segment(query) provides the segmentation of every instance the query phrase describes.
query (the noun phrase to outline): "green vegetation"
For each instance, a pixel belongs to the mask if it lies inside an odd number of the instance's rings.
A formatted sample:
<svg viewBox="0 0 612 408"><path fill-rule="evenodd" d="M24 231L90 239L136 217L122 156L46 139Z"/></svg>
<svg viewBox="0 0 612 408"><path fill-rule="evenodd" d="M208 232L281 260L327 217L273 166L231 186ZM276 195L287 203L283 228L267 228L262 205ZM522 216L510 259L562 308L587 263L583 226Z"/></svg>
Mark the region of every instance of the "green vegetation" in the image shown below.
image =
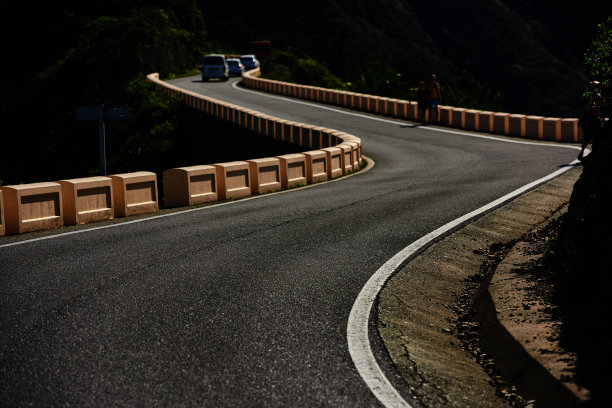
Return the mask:
<svg viewBox="0 0 612 408"><path fill-rule="evenodd" d="M612 15L606 21L598 25L598 31L592 44L587 51L585 55L585 65L587 66L591 79L600 82L600 86L598 90L601 94L604 101L612 102Z"/></svg>
<svg viewBox="0 0 612 408"><path fill-rule="evenodd" d="M333 75L325 64L314 59L302 53L283 51L273 51L272 56L263 60L261 65L262 77L285 82L289 82L335 89L345 89L346 87L341 80Z"/></svg>

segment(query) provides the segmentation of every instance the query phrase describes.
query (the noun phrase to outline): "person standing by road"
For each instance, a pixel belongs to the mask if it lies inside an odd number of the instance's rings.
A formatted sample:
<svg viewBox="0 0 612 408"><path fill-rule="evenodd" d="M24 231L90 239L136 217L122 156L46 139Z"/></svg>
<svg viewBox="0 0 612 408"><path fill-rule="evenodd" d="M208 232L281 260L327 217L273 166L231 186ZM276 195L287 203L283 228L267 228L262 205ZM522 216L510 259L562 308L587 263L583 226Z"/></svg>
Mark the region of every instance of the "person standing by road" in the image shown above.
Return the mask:
<svg viewBox="0 0 612 408"><path fill-rule="evenodd" d="M429 97L427 107L430 117L430 121L434 122L438 122L438 112L439 114L438 106L441 100L441 95L440 86L438 82L435 74L431 74L431 75L427 84L428 96Z"/></svg>

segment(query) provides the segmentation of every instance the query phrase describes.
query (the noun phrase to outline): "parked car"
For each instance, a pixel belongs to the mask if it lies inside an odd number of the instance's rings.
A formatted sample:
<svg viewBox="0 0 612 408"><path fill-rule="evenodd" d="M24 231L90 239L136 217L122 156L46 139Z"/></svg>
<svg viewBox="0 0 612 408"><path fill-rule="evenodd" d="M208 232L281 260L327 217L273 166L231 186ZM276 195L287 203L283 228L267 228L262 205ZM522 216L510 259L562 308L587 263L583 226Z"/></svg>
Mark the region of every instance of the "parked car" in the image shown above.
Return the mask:
<svg viewBox="0 0 612 408"><path fill-rule="evenodd" d="M247 70L254 69L259 67L261 63L257 60L255 55L250 54L248 55L242 55L240 58L241 63L244 65L246 71Z"/></svg>
<svg viewBox="0 0 612 408"><path fill-rule="evenodd" d="M216 54L211 54L203 57L202 62L202 81L206 81L212 78L217 78L226 81L229 79L229 68L228 64L224 55Z"/></svg>
<svg viewBox="0 0 612 408"><path fill-rule="evenodd" d="M227 61L229 68L229 75L232 76L240 76L244 70L244 66L238 58L228 58Z"/></svg>

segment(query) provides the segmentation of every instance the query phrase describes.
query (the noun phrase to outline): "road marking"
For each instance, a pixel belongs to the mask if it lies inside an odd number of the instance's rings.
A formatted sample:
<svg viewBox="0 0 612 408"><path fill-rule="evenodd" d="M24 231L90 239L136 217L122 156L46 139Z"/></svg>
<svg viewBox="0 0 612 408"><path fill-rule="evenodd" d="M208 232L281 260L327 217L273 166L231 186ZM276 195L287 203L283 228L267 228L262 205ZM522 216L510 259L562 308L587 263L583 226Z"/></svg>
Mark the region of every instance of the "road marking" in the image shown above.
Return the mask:
<svg viewBox="0 0 612 408"><path fill-rule="evenodd" d="M212 208L261 198L286 193L290 193L296 191L314 187L347 179L364 173L370 170L376 164L373 160L363 154L362 156L368 162L367 166L358 171L330 180L328 180L300 187L267 193L262 195L256 195L243 198L236 200L228 201L200 207L190 208L183 210L177 210L167 214L153 215L138 219L128 221L118 222L113 224L101 226L86 227L82 229L34 238L22 240L4 244L0 244L0 248L15 246L23 244L71 235L127 225L168 217Z"/></svg>
<svg viewBox="0 0 612 408"><path fill-rule="evenodd" d="M390 259L372 275L357 297L350 313L347 328L347 336L349 352L360 375L375 396L387 407L411 407L389 381L378 364L371 349L368 333L369 318L373 304L384 284L393 273L403 266L410 257L439 237L469 220L490 210L538 185L558 176L572 167L567 167L526 185L506 195L435 230L409 245ZM1 248L93 231L121 226L198 211L281 193L290 192L296 190L287 190L279 192L211 205L102 226L89 228L29 239L0 245ZM405 123L373 116L351 112L311 103L236 87L236 81L231 85L239 90L286 101L315 107L348 115L399 125L405 125ZM518 140L510 140L497 137L422 126L420 129L457 134L472 137L490 139L503 142L570 148L580 150L577 146L552 144ZM577 161L569 164L574 165ZM316 184L305 187L320 185Z"/></svg>
<svg viewBox="0 0 612 408"><path fill-rule="evenodd" d="M538 185L550 180L569 170L572 166L567 166L524 186L482 207L452 221L424 236L406 247L391 258L372 275L360 292L353 305L347 325L347 336L349 351L354 363L360 374L371 390L385 407L410 407L388 380L377 363L370 346L368 331L370 314L375 300L386 281L397 271L407 263L408 259L443 235L476 217L524 193ZM579 162L575 160L569 165L574 165Z"/></svg>
<svg viewBox="0 0 612 408"><path fill-rule="evenodd" d="M394 407L411 408L411 406L390 382L378 364L371 348L369 337L369 321L374 302L385 283L393 274L406 264L411 257L440 237L474 218L487 212L541 184L554 178L567 171L577 164L579 160L575 160L567 166L522 187L480 208L458 218L433 231L410 244L391 258L374 273L363 287L356 299L351 310L347 324L347 343L352 360L360 375L371 391L386 408ZM578 146L537 142L502 138L490 135L477 134L433 127L419 127L422 129L471 137L494 140L502 142L567 148L579 150ZM237 89L294 103L302 104L353 116L399 125L406 123L328 107L317 104L245 89L237 87L236 82L231 85Z"/></svg>

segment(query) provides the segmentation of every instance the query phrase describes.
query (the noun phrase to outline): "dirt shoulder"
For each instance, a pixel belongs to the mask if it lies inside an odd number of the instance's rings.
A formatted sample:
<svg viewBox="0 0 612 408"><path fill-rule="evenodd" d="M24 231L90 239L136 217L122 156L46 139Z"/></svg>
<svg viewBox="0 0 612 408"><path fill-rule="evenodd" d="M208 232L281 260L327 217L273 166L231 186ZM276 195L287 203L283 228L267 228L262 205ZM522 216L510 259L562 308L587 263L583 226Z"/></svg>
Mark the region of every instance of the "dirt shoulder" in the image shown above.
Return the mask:
<svg viewBox="0 0 612 408"><path fill-rule="evenodd" d="M554 229L555 222L566 210L573 186L583 169L578 167L487 214L431 246L394 275L380 294L378 306L378 330L398 371L422 404L430 407L576 406L588 397L588 391L573 383L574 356L563 348L558 339L559 322L551 311L550 299L545 296L547 282L524 272L536 263Z"/></svg>

